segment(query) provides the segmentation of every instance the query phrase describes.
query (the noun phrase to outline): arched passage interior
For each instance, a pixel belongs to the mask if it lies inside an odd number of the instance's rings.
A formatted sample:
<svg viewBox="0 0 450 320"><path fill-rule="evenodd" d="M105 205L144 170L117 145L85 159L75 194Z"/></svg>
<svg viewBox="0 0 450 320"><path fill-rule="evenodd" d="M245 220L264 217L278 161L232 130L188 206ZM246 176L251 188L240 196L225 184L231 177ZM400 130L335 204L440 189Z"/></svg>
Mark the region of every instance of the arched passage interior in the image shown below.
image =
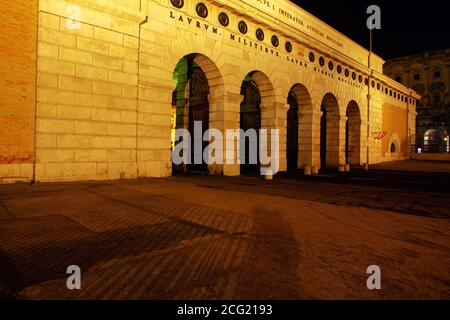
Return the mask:
<svg viewBox="0 0 450 320"><path fill-rule="evenodd" d="M203 141L203 137L205 133L210 127L211 121L211 113L220 108L220 98L223 94L221 88L222 84L222 78L215 64L207 57L201 54L192 53L182 58L176 65L173 76L175 83L175 87L172 97L172 105L173 129L187 129L191 135L190 152L190 164L185 164L174 168L173 172L184 171L195 171L208 172L208 159L204 159L203 153L209 141ZM197 137L195 135L194 125L201 128ZM195 138L202 141L197 141L197 146L201 145L201 148L195 148ZM214 102L210 103L211 97Z"/></svg>
<svg viewBox="0 0 450 320"><path fill-rule="evenodd" d="M301 84L295 84L291 89L288 96L287 129L287 154L288 170L293 170L313 165L313 158L314 144L312 132L314 130L313 107L310 94L305 86Z"/></svg>
<svg viewBox="0 0 450 320"><path fill-rule="evenodd" d="M241 155L241 172L259 172L261 165L260 160L259 139L260 129L264 128L269 130L276 127L276 119L273 114L275 108L274 103L275 95L273 87L268 77L262 71L252 71L244 79L241 88L241 94L243 98L240 108L240 128L246 132L245 139L245 155ZM270 134L269 132L268 143L270 149ZM266 150L268 154L272 151Z"/></svg>
<svg viewBox="0 0 450 320"><path fill-rule="evenodd" d="M245 142L243 145L245 149L243 156L241 159L241 173L252 172L257 172L260 166L259 155L259 131L261 128L261 97L259 89L257 85L254 81L251 76L247 76L242 83L241 93L244 97L240 107L240 127L245 133Z"/></svg>
<svg viewBox="0 0 450 320"><path fill-rule="evenodd" d="M292 171L298 169L299 149L299 106L297 97L294 91L290 90L288 97L288 102L289 108L287 114L287 137L286 147L287 167L288 171Z"/></svg>
<svg viewBox="0 0 450 320"><path fill-rule="evenodd" d="M339 165L340 149L340 118L338 101L334 95L330 93L327 93L322 100L321 107L322 114L320 126L321 127L320 142L320 150L321 168L334 167Z"/></svg>
<svg viewBox="0 0 450 320"><path fill-rule="evenodd" d="M347 118L346 125L346 146L345 150L346 160L347 164L354 165L360 165L361 159L361 117L360 110L358 105L355 101L351 101L347 106L346 117Z"/></svg>

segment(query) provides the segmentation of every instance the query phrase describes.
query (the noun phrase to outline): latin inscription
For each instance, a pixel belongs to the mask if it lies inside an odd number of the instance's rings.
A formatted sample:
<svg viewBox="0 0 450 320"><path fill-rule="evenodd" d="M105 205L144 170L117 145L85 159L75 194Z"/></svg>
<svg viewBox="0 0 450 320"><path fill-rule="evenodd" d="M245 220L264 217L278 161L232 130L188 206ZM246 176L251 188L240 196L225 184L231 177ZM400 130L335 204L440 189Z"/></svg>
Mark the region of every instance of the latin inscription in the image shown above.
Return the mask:
<svg viewBox="0 0 450 320"><path fill-rule="evenodd" d="M343 43L331 36L326 34L324 31L311 24L307 24L302 17L284 8L280 7L276 7L273 1L265 0L253 0L258 4L263 5L273 11L273 13L278 15L281 20L287 20L296 24L299 28L304 29L322 38L326 41L328 41L341 48L343 48Z"/></svg>
<svg viewBox="0 0 450 320"><path fill-rule="evenodd" d="M309 66L305 62L288 54L284 55L278 50L274 48L269 47L257 41L249 39L246 37L230 32L223 34L221 29L217 27L209 25L208 23L187 16L181 13L170 10L169 12L169 16L172 20L192 26L204 32L209 32L212 34L220 36L224 36L226 40L234 42L234 43L242 46L271 56L276 59L286 57L285 61L291 63L304 67ZM303 57L304 53L301 47L298 51L298 56Z"/></svg>

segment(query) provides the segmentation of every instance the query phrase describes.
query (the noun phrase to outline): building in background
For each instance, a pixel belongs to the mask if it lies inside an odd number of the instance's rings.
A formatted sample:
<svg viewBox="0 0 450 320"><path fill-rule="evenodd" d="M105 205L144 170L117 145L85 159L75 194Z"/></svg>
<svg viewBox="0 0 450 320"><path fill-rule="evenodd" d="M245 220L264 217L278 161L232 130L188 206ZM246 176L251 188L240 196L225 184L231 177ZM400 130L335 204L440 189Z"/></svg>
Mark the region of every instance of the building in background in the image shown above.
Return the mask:
<svg viewBox="0 0 450 320"><path fill-rule="evenodd" d="M384 67L385 74L389 76L396 81L410 87L420 94L422 98L419 102L417 108L416 147L417 151L422 152L449 152L450 141L449 137L450 131L450 49L445 49L416 55L397 58L388 60Z"/></svg>

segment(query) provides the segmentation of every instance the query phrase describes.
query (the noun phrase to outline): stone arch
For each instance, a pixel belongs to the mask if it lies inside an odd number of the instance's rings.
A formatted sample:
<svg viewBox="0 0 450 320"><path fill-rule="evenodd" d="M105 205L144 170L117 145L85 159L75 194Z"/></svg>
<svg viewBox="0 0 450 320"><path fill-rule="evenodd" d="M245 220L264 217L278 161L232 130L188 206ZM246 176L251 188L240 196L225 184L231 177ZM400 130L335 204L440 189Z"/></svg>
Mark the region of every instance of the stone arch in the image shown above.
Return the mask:
<svg viewBox="0 0 450 320"><path fill-rule="evenodd" d="M351 165L361 165L361 127L362 123L361 112L358 104L354 99L348 103L346 113L346 150L345 154L347 163Z"/></svg>
<svg viewBox="0 0 450 320"><path fill-rule="evenodd" d="M435 144L436 137L438 133L438 130L434 129L428 129L424 134L424 138L423 145L426 147L424 148L429 148L429 146L434 146Z"/></svg>
<svg viewBox="0 0 450 320"><path fill-rule="evenodd" d="M326 93L323 98L321 105L322 116L320 122L321 134L320 143L321 165L322 168L331 167L337 167L345 162L345 150L343 150L345 138L345 117L343 122L341 118L338 100L335 95L331 93Z"/></svg>
<svg viewBox="0 0 450 320"><path fill-rule="evenodd" d="M401 147L400 140L398 134L394 132L394 133L391 134L388 145L388 149L386 151L387 154L390 154L390 159L395 160L395 158L399 158L399 156L401 152Z"/></svg>
<svg viewBox="0 0 450 320"><path fill-rule="evenodd" d="M220 108L220 99L224 93L224 80L218 67L214 61L204 54L198 53L191 53L182 57L178 60L173 73L173 78L175 87L174 89L177 93L177 98L181 99L185 98L185 85L187 81L187 75L185 72L177 75L176 72L177 67L183 64L194 64L200 68L204 74L208 82L209 90L208 98L211 100L210 104L211 112L217 112Z"/></svg>
<svg viewBox="0 0 450 320"><path fill-rule="evenodd" d="M175 118L176 124L172 124L172 128L182 129L188 129L194 139L192 121L202 121L203 133L207 130L213 128L219 130L222 126L220 122L218 114L223 113L224 81L222 76L216 64L208 57L199 53L191 53L181 58L176 65L173 73L174 89L172 96L172 110L175 109ZM216 167L222 167L222 164L203 164L202 167L209 172L219 174L223 172ZM202 155L208 143L203 141ZM194 150L191 150L192 160L194 160ZM187 170L188 166L184 165L183 170ZM191 168L199 169L191 164ZM198 157L203 157L199 153ZM207 114L202 116L205 111ZM194 145L192 141L191 146Z"/></svg>
<svg viewBox="0 0 450 320"><path fill-rule="evenodd" d="M265 129L269 130L277 127L277 120L274 112L275 92L272 83L265 73L258 71L252 71L246 75L242 82L241 93L243 97L241 108L240 127L245 130L252 129L256 129L258 133L256 152L258 152L258 164L253 166L243 162L249 160L249 150L255 151L249 144L249 140L246 138L246 148L244 160L241 157L241 170L252 171L259 169L259 129ZM254 108L246 104L255 104ZM249 94L254 95L254 97L248 97ZM270 139L268 139L269 145L270 147ZM252 110L247 110L249 108Z"/></svg>
<svg viewBox="0 0 450 320"><path fill-rule="evenodd" d="M272 109L272 105L275 100L275 91L272 82L266 74L260 71L253 71L247 74L257 86L259 90L261 97L261 111L266 110L266 111Z"/></svg>
<svg viewBox="0 0 450 320"><path fill-rule="evenodd" d="M309 92L305 85L298 83L291 87L288 96L288 106L290 110L293 106L290 100L295 99L297 106L297 138L289 137L290 132L289 117L289 109L288 114L287 147L287 156L289 162L289 156L291 140L289 139L297 140L297 161L296 168L303 168L306 166L312 166L313 160L313 135L311 134L314 129L313 112L313 105L310 93Z"/></svg>
<svg viewBox="0 0 450 320"><path fill-rule="evenodd" d="M448 152L449 146L449 131L445 125L441 125L434 128L429 129L424 133L423 144L424 147L423 152L437 153Z"/></svg>

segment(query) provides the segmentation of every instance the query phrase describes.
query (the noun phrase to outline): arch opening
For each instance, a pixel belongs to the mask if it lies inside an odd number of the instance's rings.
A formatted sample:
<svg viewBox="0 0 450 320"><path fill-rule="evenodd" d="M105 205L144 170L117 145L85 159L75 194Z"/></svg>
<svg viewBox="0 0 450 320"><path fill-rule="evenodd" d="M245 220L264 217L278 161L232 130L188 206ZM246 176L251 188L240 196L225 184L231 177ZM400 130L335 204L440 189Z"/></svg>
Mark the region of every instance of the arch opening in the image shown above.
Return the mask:
<svg viewBox="0 0 450 320"><path fill-rule="evenodd" d="M340 118L338 101L334 95L328 92L324 97L321 104L322 117L320 123L321 132L320 135L320 152L321 168L323 169L339 165L340 149L339 151L340 143Z"/></svg>
<svg viewBox="0 0 450 320"><path fill-rule="evenodd" d="M390 149L390 153L397 153L397 149L395 143L391 143Z"/></svg>
<svg viewBox="0 0 450 320"><path fill-rule="evenodd" d="M241 89L241 94L244 98L240 106L240 129L247 133L244 137L245 141L245 154L243 159L241 159L241 173L255 173L260 169L259 148L259 131L261 128L261 95L258 87L251 77L247 76L245 80L243 81ZM254 130L254 135L251 134L249 130Z"/></svg>
<svg viewBox="0 0 450 320"><path fill-rule="evenodd" d="M397 160L397 159L401 152L401 148L400 141L398 134L394 132L395 133L392 133L387 146L387 150L386 151L389 156L389 159L393 161L393 160Z"/></svg>
<svg viewBox="0 0 450 320"><path fill-rule="evenodd" d="M301 168L314 165L313 153L314 147L313 137L311 133L314 127L313 112L313 107L310 94L304 85L298 83L293 86L289 92L287 101L289 108L287 115L286 155L287 161L287 167L288 171L292 171Z"/></svg>
<svg viewBox="0 0 450 320"><path fill-rule="evenodd" d="M240 107L240 128L244 133L242 146L245 147L245 150L240 150L241 169L241 173L259 173L261 168L260 153L260 131L262 128L267 129L271 128L274 120L269 111L273 110L274 94L273 86L267 76L263 73L259 71L252 71L243 80L241 88L241 94L243 97ZM267 150L268 155L271 150ZM270 140L267 145L270 146Z"/></svg>
<svg viewBox="0 0 450 320"><path fill-rule="evenodd" d="M361 117L360 110L358 105L355 101L351 101L347 106L346 117L346 144L345 153L346 163L352 165L361 165Z"/></svg>
<svg viewBox="0 0 450 320"><path fill-rule="evenodd" d="M173 77L175 84L175 88L172 95L172 150L175 146L175 129L184 129L188 131L190 135L189 151L190 155L188 163L184 163L181 165L173 165L172 170L174 174L181 172L192 171L205 173L209 171L208 159L204 157L203 152L206 148L209 142L203 140L205 133L210 127L210 117L212 112L219 107L217 102L222 94L220 88L222 85L222 79L216 66L209 58L201 54L193 53L181 58L174 69ZM195 140L201 140L201 149L195 147L196 145ZM211 97L214 102L210 103Z"/></svg>
<svg viewBox="0 0 450 320"><path fill-rule="evenodd" d="M299 106L297 98L295 92L291 90L288 96L288 102L289 108L287 114L287 140L286 144L287 150L286 149L287 159L287 171L293 171L298 169L299 149Z"/></svg>

